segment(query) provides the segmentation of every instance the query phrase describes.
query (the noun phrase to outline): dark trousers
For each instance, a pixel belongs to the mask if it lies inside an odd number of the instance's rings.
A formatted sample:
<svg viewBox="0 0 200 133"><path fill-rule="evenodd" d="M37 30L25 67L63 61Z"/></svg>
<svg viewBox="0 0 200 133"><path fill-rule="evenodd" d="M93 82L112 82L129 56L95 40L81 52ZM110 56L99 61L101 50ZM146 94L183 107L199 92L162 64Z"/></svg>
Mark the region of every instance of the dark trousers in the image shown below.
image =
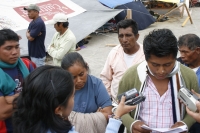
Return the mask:
<svg viewBox="0 0 200 133"><path fill-rule="evenodd" d="M200 123L197 122L193 124L189 131L189 133L200 133Z"/></svg>

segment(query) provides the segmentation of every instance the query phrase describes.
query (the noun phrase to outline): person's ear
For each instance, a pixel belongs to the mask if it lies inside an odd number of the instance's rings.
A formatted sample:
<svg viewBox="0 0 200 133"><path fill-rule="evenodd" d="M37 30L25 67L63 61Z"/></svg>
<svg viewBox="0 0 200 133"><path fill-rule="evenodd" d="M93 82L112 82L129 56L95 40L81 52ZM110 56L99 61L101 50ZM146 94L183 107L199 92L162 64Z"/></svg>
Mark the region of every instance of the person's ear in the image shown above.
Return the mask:
<svg viewBox="0 0 200 133"><path fill-rule="evenodd" d="M87 62L85 62L85 64L87 68L86 70L89 71L89 66Z"/></svg>
<svg viewBox="0 0 200 133"><path fill-rule="evenodd" d="M197 54L200 54L200 47L197 47L195 50Z"/></svg>
<svg viewBox="0 0 200 133"><path fill-rule="evenodd" d="M62 118L63 110L62 112L63 108L60 106L58 106L55 110L55 114L61 116Z"/></svg>
<svg viewBox="0 0 200 133"><path fill-rule="evenodd" d="M135 35L136 41L137 41L139 37L139 34L137 34Z"/></svg>

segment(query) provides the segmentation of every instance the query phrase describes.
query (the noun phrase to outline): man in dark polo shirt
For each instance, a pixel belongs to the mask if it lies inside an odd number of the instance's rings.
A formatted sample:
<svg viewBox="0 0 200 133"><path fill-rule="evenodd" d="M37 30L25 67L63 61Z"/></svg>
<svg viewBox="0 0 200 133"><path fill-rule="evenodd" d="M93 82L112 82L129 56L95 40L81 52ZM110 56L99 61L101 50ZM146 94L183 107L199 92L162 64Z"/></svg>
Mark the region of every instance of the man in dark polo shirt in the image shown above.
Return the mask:
<svg viewBox="0 0 200 133"><path fill-rule="evenodd" d="M36 5L35 4L31 4L27 7L24 7L24 10L27 10L29 19L32 19L31 23L30 23L27 31L26 34L28 41L28 49L29 55L31 59L36 65L38 67L44 65L45 65L46 52L44 43L46 34L46 28L44 22L40 16L39 15L40 8Z"/></svg>

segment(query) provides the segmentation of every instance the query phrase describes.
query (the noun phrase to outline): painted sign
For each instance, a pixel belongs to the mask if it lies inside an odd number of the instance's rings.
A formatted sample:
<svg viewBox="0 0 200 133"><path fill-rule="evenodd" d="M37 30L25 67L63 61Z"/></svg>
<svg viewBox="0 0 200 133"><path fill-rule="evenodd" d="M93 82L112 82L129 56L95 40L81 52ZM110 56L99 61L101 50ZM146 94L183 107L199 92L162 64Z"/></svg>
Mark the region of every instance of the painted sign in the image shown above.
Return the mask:
<svg viewBox="0 0 200 133"><path fill-rule="evenodd" d="M39 15L40 13L40 15L43 19L45 21L51 20L55 14L59 13L63 13L67 15L72 13L75 12L75 11L71 9L71 8L57 0L50 0L52 1L48 1L36 4L39 6L40 10ZM21 7L15 7L14 9L19 15L25 19L30 22L31 21L28 17L27 12L28 11L24 10L24 6L19 6Z"/></svg>

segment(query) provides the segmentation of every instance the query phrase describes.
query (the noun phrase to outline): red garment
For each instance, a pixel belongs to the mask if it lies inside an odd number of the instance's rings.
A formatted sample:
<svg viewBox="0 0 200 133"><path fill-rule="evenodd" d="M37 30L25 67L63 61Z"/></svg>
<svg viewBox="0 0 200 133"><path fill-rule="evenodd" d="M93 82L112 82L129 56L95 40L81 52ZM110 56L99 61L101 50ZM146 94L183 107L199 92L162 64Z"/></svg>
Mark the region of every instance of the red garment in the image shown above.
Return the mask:
<svg viewBox="0 0 200 133"><path fill-rule="evenodd" d="M29 58L21 58L24 63L28 69L29 71L30 69L30 63L34 68L35 69L36 68L36 64L28 59Z"/></svg>
<svg viewBox="0 0 200 133"><path fill-rule="evenodd" d="M7 131L6 126L4 121L0 121L0 133L7 133Z"/></svg>

